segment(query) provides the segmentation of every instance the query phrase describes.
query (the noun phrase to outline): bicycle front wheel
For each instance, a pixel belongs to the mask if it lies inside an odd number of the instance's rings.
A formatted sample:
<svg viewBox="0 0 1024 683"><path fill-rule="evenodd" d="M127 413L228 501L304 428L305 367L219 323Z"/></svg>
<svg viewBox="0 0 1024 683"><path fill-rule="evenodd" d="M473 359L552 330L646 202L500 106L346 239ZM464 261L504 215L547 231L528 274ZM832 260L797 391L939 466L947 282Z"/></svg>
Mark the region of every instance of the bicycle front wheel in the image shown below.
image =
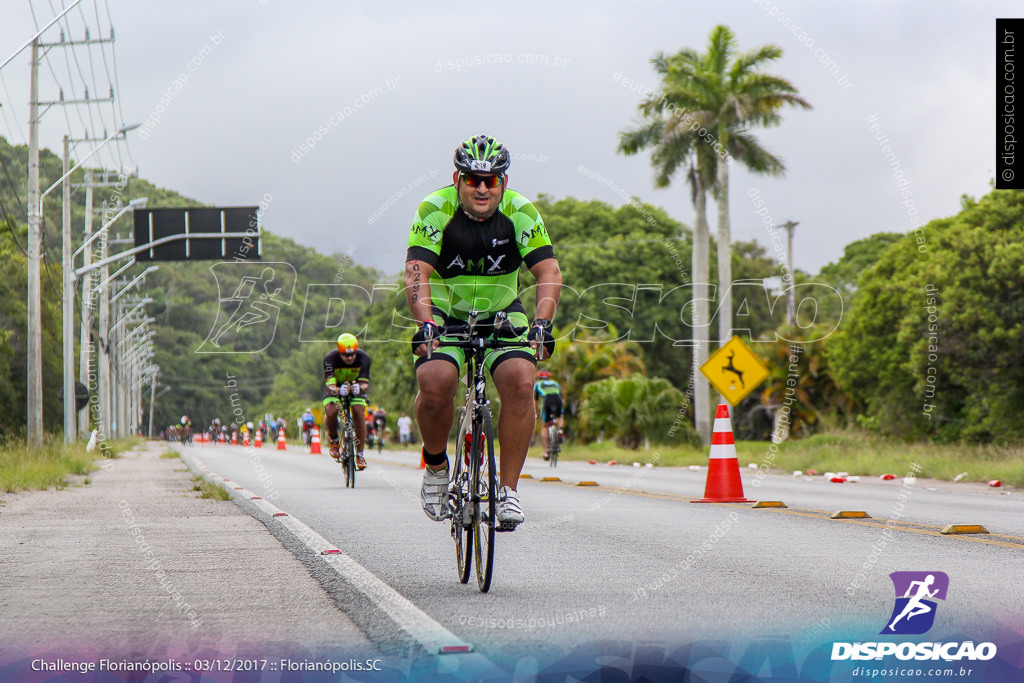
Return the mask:
<svg viewBox="0 0 1024 683"><path fill-rule="evenodd" d="M449 506L451 514L451 531L455 544L458 575L461 583L467 584L470 576L472 561L471 551L473 534L473 523L466 524L467 516L471 521L473 507L470 494L469 479L469 468L464 466L465 444L465 420L466 408L462 407L459 414L454 461L451 467L449 494Z"/></svg>
<svg viewBox="0 0 1024 683"><path fill-rule="evenodd" d="M355 440L349 429L345 429L346 438L344 440L343 461L346 480L346 488L355 488L356 463Z"/></svg>
<svg viewBox="0 0 1024 683"><path fill-rule="evenodd" d="M485 593L490 589L493 569L497 488L497 473L495 463L492 421L489 409L481 406L482 419L475 422L471 453L471 487L475 494L473 498L476 503L476 513L474 517L475 532L473 540L476 569L479 590Z"/></svg>

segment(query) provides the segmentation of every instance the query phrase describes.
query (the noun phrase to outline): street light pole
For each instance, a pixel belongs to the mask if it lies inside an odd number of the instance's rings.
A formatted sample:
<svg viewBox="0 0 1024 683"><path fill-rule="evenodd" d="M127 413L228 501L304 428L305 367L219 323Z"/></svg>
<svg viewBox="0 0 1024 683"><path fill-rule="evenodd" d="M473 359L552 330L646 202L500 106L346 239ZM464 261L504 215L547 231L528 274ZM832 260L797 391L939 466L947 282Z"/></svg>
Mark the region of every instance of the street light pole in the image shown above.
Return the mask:
<svg viewBox="0 0 1024 683"><path fill-rule="evenodd" d="M41 216L38 210L40 204L39 155L38 128L39 124L38 103L38 34L32 41L31 53L28 179L29 186L28 190L27 303L27 437L29 446L41 446L43 430L42 391L42 336L40 271L41 259Z"/></svg>
<svg viewBox="0 0 1024 683"><path fill-rule="evenodd" d="M36 209L40 202L39 157L39 140L38 136L39 114L38 79L39 53L39 37L82 1L74 1L13 53L0 66L1 70L31 44L30 73L28 179L27 313L26 365L27 377L27 407L26 416L27 438L29 446L41 446L43 433L42 388L42 329L40 272L42 247L41 232L42 215Z"/></svg>
<svg viewBox="0 0 1024 683"><path fill-rule="evenodd" d="M117 393L114 389L115 371L120 370L114 366L117 360L114 334L118 325L110 326L110 307L148 274L158 269L157 265L149 267L141 274L111 297L110 290L106 285L110 279L101 275L104 279L97 287L100 291L101 300L100 307L99 332L103 357L100 367L102 375L101 392L102 411L104 423L101 433L114 437L120 434L124 424L118 422ZM101 263L106 259L105 252L101 257ZM103 244L104 252L107 244L105 239ZM103 266L104 274L107 266Z"/></svg>
<svg viewBox="0 0 1024 683"><path fill-rule="evenodd" d="M69 136L65 135L63 141L62 251L63 289L62 323L63 331L63 349L62 354L64 362L63 382L64 444L73 443L77 435L77 395L75 383L73 338L74 330L74 273L72 257L71 202L69 146Z"/></svg>
<svg viewBox="0 0 1024 683"><path fill-rule="evenodd" d="M92 313L92 297L85 295L91 290L91 272L84 274L82 304L80 323L80 340L79 381L86 387L90 387L89 372L92 364L91 343ZM92 231L93 201L92 172L89 168L85 170L86 199L84 235L87 244L91 238ZM88 433L89 421L89 406L87 405L79 414L79 431L81 437L86 437ZM92 249L86 249L84 259L84 266L91 264ZM71 261L73 266L74 260L74 254Z"/></svg>
<svg viewBox="0 0 1024 683"><path fill-rule="evenodd" d="M74 399L75 389L74 383L75 375L73 345L73 315L75 280L70 219L70 175L88 159L114 138L142 124L124 124L113 133L108 136L69 170L69 137L64 135L64 171L62 177L39 197L39 218L41 224L45 195L62 182L64 186L64 220L62 236L63 288L63 377L65 398L64 403L64 443L72 443L76 436L76 412ZM39 407L41 421L41 403Z"/></svg>
<svg viewBox="0 0 1024 683"><path fill-rule="evenodd" d="M149 417L147 434L148 438L153 439L153 428L154 406L156 394L156 388L160 371L159 366L153 365L154 371L152 377L149 412Z"/></svg>
<svg viewBox="0 0 1024 683"><path fill-rule="evenodd" d="M793 271L793 234L798 223L791 220L779 226L787 230L787 264L788 270L791 280L787 300L787 324L792 327L795 322L795 277Z"/></svg>
<svg viewBox="0 0 1024 683"><path fill-rule="evenodd" d="M106 258L107 244L106 233L112 224L128 211L143 205L148 201L145 197L133 199L94 233L91 228L92 195L91 172L86 170L87 206L86 238L82 245L72 254L72 267L76 256L84 251L81 328L80 381L91 389L96 391L99 407L94 420L100 425L110 424L104 417L106 384L109 380L109 370L103 346L105 339L104 329L107 324L107 314L104 308L104 303L109 297L109 292L105 286L110 278L106 277L107 267L102 268L101 283L96 288L92 287L91 257L93 250L90 245L97 239L101 239L101 259ZM94 296L101 290L99 309L99 342L96 346L95 366L90 367L92 343L91 336L93 309L97 307ZM88 427L89 413L87 408L80 417ZM124 267L133 264L134 260Z"/></svg>

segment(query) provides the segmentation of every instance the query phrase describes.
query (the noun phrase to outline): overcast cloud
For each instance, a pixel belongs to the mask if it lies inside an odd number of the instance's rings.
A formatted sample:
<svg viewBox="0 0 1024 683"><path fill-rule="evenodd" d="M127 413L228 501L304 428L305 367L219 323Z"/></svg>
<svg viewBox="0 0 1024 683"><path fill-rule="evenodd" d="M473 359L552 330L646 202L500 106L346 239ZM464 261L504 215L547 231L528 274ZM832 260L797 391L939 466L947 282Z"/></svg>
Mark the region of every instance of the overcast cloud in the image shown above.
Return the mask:
<svg viewBox="0 0 1024 683"><path fill-rule="evenodd" d="M504 3L464 4L258 1L242 2L108 0L116 35L119 108L125 120L148 125L128 134L130 153L144 178L205 203L224 206L254 205L270 197L264 227L326 253L352 251L356 262L396 274L403 264L408 227L421 196L451 181L451 154L458 141L483 131L505 142L513 154L510 186L532 198L541 193L622 204L631 196L666 208L670 215L690 226L694 212L681 182L666 190L654 190L648 157L616 154L619 132L635 124L641 85L658 86L649 60L656 52L691 47L702 51L715 24L729 25L743 51L771 42L783 48L785 56L769 70L790 80L815 109L785 111L781 127L757 132L765 146L782 157L789 171L784 180L754 177L732 166L731 205L733 238L770 243L746 193L756 187L776 223L797 220L794 265L812 273L841 256L844 245L880 231L910 232L912 207L925 221L957 212L961 194L984 195L994 172L995 18L1017 14L1019 3L862 2L841 4L804 1ZM28 51L2 70L0 134L19 144L27 135ZM34 33L28 0L5 0L0 33L0 59L7 57ZM43 117L42 144L56 151L70 119L73 137L81 137L87 117L53 108ZM903 205L895 175L866 119L871 116L888 139L911 191L914 207ZM69 80L62 49L48 56L61 85L81 81L73 61ZM94 36L97 1L103 35L108 24L104 0L82 0ZM54 75L43 69L40 99L58 98ZM96 106L92 125L114 127L115 110ZM101 95L108 84L96 47L92 53ZM41 24L55 15L47 3L32 3ZM69 14L71 37L81 38L82 13ZM120 158L105 151L101 158L112 169L129 158L122 146ZM76 48L87 80L89 50ZM44 39L60 39L55 28Z"/></svg>

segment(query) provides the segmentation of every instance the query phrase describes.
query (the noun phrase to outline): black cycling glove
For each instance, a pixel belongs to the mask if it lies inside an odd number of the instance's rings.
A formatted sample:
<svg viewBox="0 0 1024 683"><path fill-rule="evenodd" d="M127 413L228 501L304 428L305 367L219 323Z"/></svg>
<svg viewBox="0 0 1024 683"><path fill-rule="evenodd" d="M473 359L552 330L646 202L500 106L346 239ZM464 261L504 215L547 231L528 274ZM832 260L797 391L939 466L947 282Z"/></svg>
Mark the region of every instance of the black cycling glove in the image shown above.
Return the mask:
<svg viewBox="0 0 1024 683"><path fill-rule="evenodd" d="M422 324L413 337L412 342L412 350L414 354L418 347L430 340L438 339L440 335L438 327L431 319Z"/></svg>
<svg viewBox="0 0 1024 683"><path fill-rule="evenodd" d="M528 341L538 341L538 360L544 360L549 359L553 354L555 346L553 335L551 334L552 322L546 319L538 319L531 325L528 337ZM543 353L539 352L542 345Z"/></svg>

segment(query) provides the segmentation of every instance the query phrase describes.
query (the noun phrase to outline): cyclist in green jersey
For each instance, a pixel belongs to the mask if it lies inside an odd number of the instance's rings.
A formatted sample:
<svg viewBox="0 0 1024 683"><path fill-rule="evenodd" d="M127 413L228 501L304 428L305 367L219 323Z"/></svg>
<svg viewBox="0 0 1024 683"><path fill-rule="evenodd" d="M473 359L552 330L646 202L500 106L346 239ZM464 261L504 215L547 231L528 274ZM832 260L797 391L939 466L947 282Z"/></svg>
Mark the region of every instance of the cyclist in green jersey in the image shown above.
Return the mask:
<svg viewBox="0 0 1024 683"><path fill-rule="evenodd" d="M561 290L561 272L541 217L529 199L507 188L510 156L506 146L483 134L463 141L455 150L453 184L433 192L421 202L410 233L405 272L406 295L411 314L420 326L412 341L419 390L415 402L415 416L421 430L425 468L420 500L426 516L438 522L448 514L444 504L448 485L447 441L454 417L454 399L465 354L462 349L446 348L438 338L443 331L466 321L471 310L479 311L485 326L493 323L495 313L504 311L530 347L493 350L485 360L502 404L498 425L500 468L497 522L510 529L525 520L516 488L536 422L531 390L538 356L549 357L554 345L550 330ZM532 324L518 295L518 271L524 263L536 279L537 306ZM431 359L426 358L428 338L432 349Z"/></svg>
<svg viewBox="0 0 1024 683"><path fill-rule="evenodd" d="M365 411L367 403L365 398L370 382L371 359L365 351L358 349L357 337L348 333L343 333L337 339L337 349L330 351L323 360L324 377L323 403L325 410L325 427L328 437L328 446L331 457L338 461L340 456L340 446L338 432L338 417L340 402L339 396L353 395L350 403L356 435L356 461L358 470L365 470L364 446L366 439Z"/></svg>

